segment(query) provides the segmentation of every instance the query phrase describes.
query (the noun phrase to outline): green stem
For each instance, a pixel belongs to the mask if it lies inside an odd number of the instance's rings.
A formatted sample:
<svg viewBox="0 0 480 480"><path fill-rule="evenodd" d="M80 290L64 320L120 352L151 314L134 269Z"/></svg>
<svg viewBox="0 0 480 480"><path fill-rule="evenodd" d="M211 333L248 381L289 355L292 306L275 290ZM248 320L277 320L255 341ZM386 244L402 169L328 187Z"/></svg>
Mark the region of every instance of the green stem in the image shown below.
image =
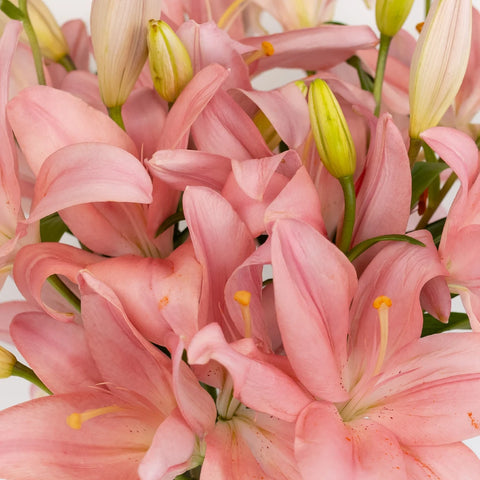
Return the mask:
<svg viewBox="0 0 480 480"><path fill-rule="evenodd" d="M410 162L410 167L414 167L413 166L416 161L419 152L421 147L421 140L414 138L410 138L410 143L408 153L409 160Z"/></svg>
<svg viewBox="0 0 480 480"><path fill-rule="evenodd" d="M431 0L425 0L425 17L426 17L430 9L431 4Z"/></svg>
<svg viewBox="0 0 480 480"><path fill-rule="evenodd" d="M42 56L37 38L30 20L27 9L27 0L19 0L19 8L22 12L24 16L23 21L22 19L24 29L29 41L34 61L38 82L41 85L46 85L46 81L44 73L42 60Z"/></svg>
<svg viewBox="0 0 480 480"><path fill-rule="evenodd" d="M79 313L81 310L81 304L80 300L65 284L58 276L54 274L48 277L48 282L73 306Z"/></svg>
<svg viewBox="0 0 480 480"><path fill-rule="evenodd" d="M22 363L17 361L13 367L12 376L16 376L24 379L35 385L47 393L47 394L52 395L52 393L43 383L38 377L32 369Z"/></svg>
<svg viewBox="0 0 480 480"><path fill-rule="evenodd" d="M340 239L337 243L339 248L342 252L347 253L350 247L353 231L355 219L356 201L354 184L352 175L338 178L342 187L345 203L343 225Z"/></svg>
<svg viewBox="0 0 480 480"><path fill-rule="evenodd" d="M376 69L374 84L373 89L373 93L376 105L374 113L378 118L380 111L382 96L382 90L386 65L388 54L389 48L393 37L382 34L380 36L380 42L378 55Z"/></svg>
<svg viewBox="0 0 480 480"><path fill-rule="evenodd" d="M182 211L178 211L173 214L166 219L158 228L155 234L155 238L166 231L169 228L173 226L179 222L186 219L185 218L184 214L182 209Z"/></svg>
<svg viewBox="0 0 480 480"><path fill-rule="evenodd" d="M122 105L116 105L118 106L111 107L107 107L108 113L111 119L115 121L123 130L126 130L125 127L122 116L121 112L122 108Z"/></svg>
<svg viewBox="0 0 480 480"><path fill-rule="evenodd" d="M429 202L428 206L416 227L416 230L425 228L442 201L457 179L457 175L452 172L436 196L436 201L431 203Z"/></svg>
<svg viewBox="0 0 480 480"><path fill-rule="evenodd" d="M76 70L76 66L73 60L70 55L66 54L60 59L59 59L57 63L58 63L64 67L67 72L70 72Z"/></svg>

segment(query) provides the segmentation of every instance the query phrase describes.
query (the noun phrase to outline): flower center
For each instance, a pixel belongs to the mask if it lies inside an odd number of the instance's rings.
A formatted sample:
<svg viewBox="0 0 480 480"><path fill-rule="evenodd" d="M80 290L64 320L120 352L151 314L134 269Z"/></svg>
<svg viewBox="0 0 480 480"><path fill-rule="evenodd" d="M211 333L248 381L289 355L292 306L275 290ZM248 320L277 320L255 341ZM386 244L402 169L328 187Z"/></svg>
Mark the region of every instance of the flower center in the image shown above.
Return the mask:
<svg viewBox="0 0 480 480"><path fill-rule="evenodd" d="M244 334L245 338L251 338L252 334L252 322L250 308L251 293L247 291L243 290L238 290L234 295L234 299L240 306L241 311L244 323L245 332Z"/></svg>
<svg viewBox="0 0 480 480"><path fill-rule="evenodd" d="M387 347L388 339L388 311L392 304L391 299L387 296L380 296L375 299L373 303L373 307L377 309L378 313L378 317L380 326L380 342L378 354L377 361L375 366L374 375L377 375L380 371L384 361Z"/></svg>
<svg viewBox="0 0 480 480"><path fill-rule="evenodd" d="M102 407L97 409L93 409L87 410L81 413L72 413L67 417L66 421L69 427L76 430L80 430L84 422L93 418L109 413L118 411L124 409L116 405L112 405L110 406Z"/></svg>

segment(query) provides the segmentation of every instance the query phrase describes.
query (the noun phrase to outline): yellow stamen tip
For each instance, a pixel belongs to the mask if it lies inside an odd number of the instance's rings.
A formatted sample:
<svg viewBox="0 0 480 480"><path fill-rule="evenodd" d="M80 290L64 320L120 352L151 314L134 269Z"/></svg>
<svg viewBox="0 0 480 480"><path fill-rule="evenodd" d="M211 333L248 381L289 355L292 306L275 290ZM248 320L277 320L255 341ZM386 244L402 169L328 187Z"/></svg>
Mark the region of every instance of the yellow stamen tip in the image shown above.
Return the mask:
<svg viewBox="0 0 480 480"><path fill-rule="evenodd" d="M275 51L273 46L270 42L266 41L264 41L261 43L262 49L263 51L266 56L270 56L274 54Z"/></svg>
<svg viewBox="0 0 480 480"><path fill-rule="evenodd" d="M243 290L238 290L234 295L234 300L238 302L240 305L244 306L248 306L250 303L251 297L251 293L247 291Z"/></svg>
<svg viewBox="0 0 480 480"><path fill-rule="evenodd" d="M68 426L73 429L77 430L81 429L82 425L82 415L78 413L72 413L67 417L66 421Z"/></svg>
<svg viewBox="0 0 480 480"><path fill-rule="evenodd" d="M388 307L390 307L392 304L392 300L387 296L381 295L383 296L379 296L374 300L373 305L374 308L378 309L382 307L384 305Z"/></svg>

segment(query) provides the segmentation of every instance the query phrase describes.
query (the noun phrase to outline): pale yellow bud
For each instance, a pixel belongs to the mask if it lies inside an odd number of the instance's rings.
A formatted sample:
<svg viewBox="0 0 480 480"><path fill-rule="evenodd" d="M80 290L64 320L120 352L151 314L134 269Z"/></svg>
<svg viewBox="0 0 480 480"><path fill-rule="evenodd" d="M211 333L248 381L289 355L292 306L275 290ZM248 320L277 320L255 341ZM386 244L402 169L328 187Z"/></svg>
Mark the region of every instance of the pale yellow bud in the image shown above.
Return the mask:
<svg viewBox="0 0 480 480"><path fill-rule="evenodd" d="M472 21L472 0L438 0L431 8L421 32L420 37L414 52L410 74L409 92L410 96L410 126L409 133L412 138L419 138L420 133L429 128L437 125L453 101L461 85L467 66L470 52Z"/></svg>
<svg viewBox="0 0 480 480"><path fill-rule="evenodd" d="M4 348L0 346L0 378L7 378L11 376L15 365L17 361L16 357L10 352Z"/></svg>
<svg viewBox="0 0 480 480"><path fill-rule="evenodd" d="M356 153L352 138L346 121L340 106L337 100L325 81L317 79L312 82L309 89L308 102L312 131L320 158L327 169L333 177L340 178L350 176L354 174L356 166Z"/></svg>
<svg viewBox="0 0 480 480"><path fill-rule="evenodd" d="M69 49L62 31L49 9L41 0L28 0L27 5L28 14L35 33L43 56L56 62L69 54ZM2 13L0 16L0 31L5 25L9 20L7 16ZM19 39L24 43L28 43L28 39L24 31ZM11 0L14 5L18 7L18 0Z"/></svg>
<svg viewBox="0 0 480 480"><path fill-rule="evenodd" d="M147 34L148 20L152 18L159 18L161 13L161 2L157 0L93 0L91 14L91 31L92 41L97 67L99 86L103 102L109 108L117 107L123 105L128 97L146 61L148 53L147 46Z"/></svg>
<svg viewBox="0 0 480 480"><path fill-rule="evenodd" d="M178 96L193 76L193 69L190 57L185 47L179 38L170 26L164 21L149 20L148 42L149 60L151 74L155 88L159 95L168 102L174 102Z"/></svg>
<svg viewBox="0 0 480 480"><path fill-rule="evenodd" d="M413 4L413 0L376 0L376 21L379 31L386 36L393 37L402 27L409 14Z"/></svg>

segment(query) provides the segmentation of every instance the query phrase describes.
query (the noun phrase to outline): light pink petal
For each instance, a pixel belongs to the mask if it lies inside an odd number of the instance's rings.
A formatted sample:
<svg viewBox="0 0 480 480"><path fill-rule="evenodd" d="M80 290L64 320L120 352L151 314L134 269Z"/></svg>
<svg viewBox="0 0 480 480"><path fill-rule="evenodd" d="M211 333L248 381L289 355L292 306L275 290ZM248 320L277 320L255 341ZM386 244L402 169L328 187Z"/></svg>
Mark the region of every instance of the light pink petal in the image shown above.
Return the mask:
<svg viewBox="0 0 480 480"><path fill-rule="evenodd" d="M261 50L261 42L267 41L271 43L275 51L273 55L261 59L253 64L251 70L257 73L276 67L299 68L306 70L325 70L338 64L355 54L356 50L371 48L377 44L378 40L375 34L368 26L348 26L324 25L316 28L303 29L264 36L251 37L241 41L245 44Z"/></svg>
<svg viewBox="0 0 480 480"><path fill-rule="evenodd" d="M290 148L298 147L304 140L310 128L309 116L307 103L304 96L295 84L291 83L277 90L267 91L241 90L242 93L255 103L270 121L280 137ZM284 115L287 110L289 115Z"/></svg>
<svg viewBox="0 0 480 480"><path fill-rule="evenodd" d="M286 421L294 421L300 410L306 406L311 400L309 396L293 379L271 364L265 361L261 361L247 357L238 352L227 343L219 326L213 323L207 326L196 335L190 344L188 351L189 362L193 364L204 364L211 360L216 360L226 368L232 377L234 382L235 397L250 408L269 414Z"/></svg>
<svg viewBox="0 0 480 480"><path fill-rule="evenodd" d="M284 218L291 218L299 220L309 224L318 231L326 236L327 234L321 213L320 199L317 191L312 181L305 168L302 166L297 171L293 177L278 195L265 211L265 223L267 227L267 231L271 231L276 220Z"/></svg>
<svg viewBox="0 0 480 480"><path fill-rule="evenodd" d="M286 353L299 379L317 397L340 401L347 398L341 379L341 371L346 361L346 345L348 329L348 311L357 283L356 276L353 266L337 248L319 232L305 223L290 219L281 219L274 226L272 240L272 261L277 314L277 318Z"/></svg>
<svg viewBox="0 0 480 480"><path fill-rule="evenodd" d="M437 445L456 442L478 435L480 431L480 407L477 400L480 390L480 360L477 354L480 344L480 339L476 333L449 333L428 336L406 346L390 359L384 366L384 373L377 379L375 388L357 405L360 410L366 405L373 405L368 412L368 416L394 431L404 445Z"/></svg>
<svg viewBox="0 0 480 480"><path fill-rule="evenodd" d="M183 198L183 208L197 259L204 269L199 318L199 328L210 322L217 322L223 325L223 294L226 281L233 272L255 249L254 240L244 224L227 201L217 193L204 187L188 187Z"/></svg>
<svg viewBox="0 0 480 480"><path fill-rule="evenodd" d="M34 305L39 305L50 315L58 320L65 321L73 320L75 315L73 307L69 304L69 311L59 311L47 302L43 295L45 293L43 289L47 278L52 275L57 274L66 281L73 282L67 284L72 289L72 283L75 283L78 272L87 265L101 260L101 257L77 248L58 243L42 243L24 247L17 256L13 274L17 286L25 298Z"/></svg>
<svg viewBox="0 0 480 480"><path fill-rule="evenodd" d="M383 115L377 123L374 140L366 161L364 176L358 189L355 225L352 244L354 245L364 240L377 236L391 234L404 234L406 229L410 213L411 191L411 174L407 152L400 132L393 122L391 115ZM372 250L368 249L367 255L363 255L360 260L361 265L355 265L362 270L373 256Z"/></svg>
<svg viewBox="0 0 480 480"><path fill-rule="evenodd" d="M351 369L352 379L358 378L359 372L372 372L377 359L380 340L380 324L377 311L372 304L378 296L386 295L393 301L388 313L388 343L386 353L386 359L404 346L420 337L423 323L423 318L419 298L421 289L431 279L447 273L440 261L437 251L428 232L419 230L413 236L424 243L426 248L404 242L394 242L384 247L370 263L360 278L359 287L351 308L351 319L352 323L349 341L351 354L349 365Z"/></svg>
<svg viewBox="0 0 480 480"><path fill-rule="evenodd" d="M191 21L183 22L178 30L177 34L189 52L193 67L195 73L199 71L210 64L218 64L232 71L223 88L227 90L234 87L251 89L248 68L241 54L243 51L251 49L233 40L231 36L213 22L199 22L200 24Z"/></svg>
<svg viewBox="0 0 480 480"><path fill-rule="evenodd" d="M90 51L91 47L90 40L85 23L79 19L76 19L65 22L62 26L62 31L69 46L70 54L73 59L78 70L88 70L89 68Z"/></svg>
<svg viewBox="0 0 480 480"><path fill-rule="evenodd" d="M322 402L314 402L302 411L296 423L295 440L295 454L300 471L304 478L315 478L321 471L323 480L354 479L355 461L353 457L353 438L349 429L344 425L343 421L334 405Z"/></svg>
<svg viewBox="0 0 480 480"><path fill-rule="evenodd" d="M86 142L104 142L125 150L133 155L137 154L136 147L126 133L112 120L106 115L91 107L81 100L66 92L43 86L38 86L25 89L8 104L8 118L11 124L18 142L32 171L37 174L46 158L59 149L70 144Z"/></svg>
<svg viewBox="0 0 480 480"><path fill-rule="evenodd" d="M138 478L137 470L138 464L149 447L160 419L157 413L132 408L117 398L98 389L91 389L64 395L44 397L3 410L0 414L0 424L3 434L0 439L0 475L5 478L18 479L32 478L32 471L37 480L50 480L54 478L67 478L75 480L106 478L113 477L120 480L134 480ZM114 405L116 403L122 410L106 414L87 421L80 430L74 430L67 425L66 418L73 413Z"/></svg>
<svg viewBox="0 0 480 480"><path fill-rule="evenodd" d="M239 160L243 160L255 158L262 158L272 155L257 127L252 120L232 98L228 93L220 89L199 116L197 121L192 125L192 136L196 146L200 150L218 154Z"/></svg>
<svg viewBox="0 0 480 480"><path fill-rule="evenodd" d="M105 144L97 143L69 145L52 154L43 164L38 174L31 213L27 221L30 223L57 211L79 204L94 202L107 202L112 201L123 202L150 203L152 199L151 195L152 187L151 180L141 163L133 156L120 148Z"/></svg>
<svg viewBox="0 0 480 480"><path fill-rule="evenodd" d="M0 303L0 341L12 344L13 342L10 333L10 325L15 316L20 313L32 311L37 309L26 301L19 300L15 301L4 302Z"/></svg>
<svg viewBox="0 0 480 480"><path fill-rule="evenodd" d="M195 435L185 422L178 410L174 410L161 424L157 430L153 439L152 444L139 466L138 471L139 475L142 480L170 480L189 469L191 463L191 458L194 452L195 443L196 439Z"/></svg>
<svg viewBox="0 0 480 480"><path fill-rule="evenodd" d="M157 139L161 134L164 127L167 114L167 106L165 101L159 96L155 90L143 87L132 91L122 109L122 114L127 132L135 143L139 152L141 152L143 158L150 158L157 149Z"/></svg>
<svg viewBox="0 0 480 480"><path fill-rule="evenodd" d="M29 312L17 315L11 326L11 334L16 346L29 365L49 389L55 393L66 393L93 386L102 382L102 378L90 353L85 339L84 328L72 322L59 322L43 312Z"/></svg>
<svg viewBox="0 0 480 480"><path fill-rule="evenodd" d="M183 342L179 340L177 347L173 353L172 358L173 372L172 370L173 382L173 386L179 409L183 417L192 430L201 438L214 427L217 415L217 410L212 398L200 384L199 381L191 369L182 359L184 348Z"/></svg>
<svg viewBox="0 0 480 480"><path fill-rule="evenodd" d="M405 449L405 461L409 478L414 478L420 480L431 480L433 475L435 475L435 480L450 480L457 478L464 480L477 480L480 476L480 461L475 453L461 443L456 443L450 445L409 447Z"/></svg>
<svg viewBox="0 0 480 480"><path fill-rule="evenodd" d="M240 437L246 443L262 469L268 476L277 480L299 480L301 479L296 462L293 449L294 439L294 423L285 422L269 415L256 412L241 406L232 419L236 436Z"/></svg>
<svg viewBox="0 0 480 480"><path fill-rule="evenodd" d="M174 150L160 150L156 152L148 163L151 173L177 190L184 190L188 186L205 186L218 191L222 189L231 170L231 163L229 158L211 153L199 151L182 149Z"/></svg>
<svg viewBox="0 0 480 480"><path fill-rule="evenodd" d="M98 83L98 76L87 71L78 70L74 70L63 77L61 85L61 89L72 94L81 99L89 105L101 112L107 114L107 110L101 99Z"/></svg>
<svg viewBox="0 0 480 480"><path fill-rule="evenodd" d="M92 355L103 378L120 397L123 393L122 388L126 388L139 394L149 401L166 416L171 412L175 405L171 383L171 368L170 363L166 356L143 338L128 320L118 299L108 287L97 280L84 270L79 276L79 282L82 295L82 311L87 341Z"/></svg>
<svg viewBox="0 0 480 480"><path fill-rule="evenodd" d="M439 276L428 281L422 289L420 300L423 309L443 323L447 323L450 315L451 307L451 298L448 286L445 277Z"/></svg>
<svg viewBox="0 0 480 480"><path fill-rule="evenodd" d="M157 150L181 148L186 148L188 141L187 135L193 122L194 122L227 78L229 73L226 69L217 64L213 64L206 67L196 74L181 93L177 99L169 112L165 126L158 140L157 146Z"/></svg>

